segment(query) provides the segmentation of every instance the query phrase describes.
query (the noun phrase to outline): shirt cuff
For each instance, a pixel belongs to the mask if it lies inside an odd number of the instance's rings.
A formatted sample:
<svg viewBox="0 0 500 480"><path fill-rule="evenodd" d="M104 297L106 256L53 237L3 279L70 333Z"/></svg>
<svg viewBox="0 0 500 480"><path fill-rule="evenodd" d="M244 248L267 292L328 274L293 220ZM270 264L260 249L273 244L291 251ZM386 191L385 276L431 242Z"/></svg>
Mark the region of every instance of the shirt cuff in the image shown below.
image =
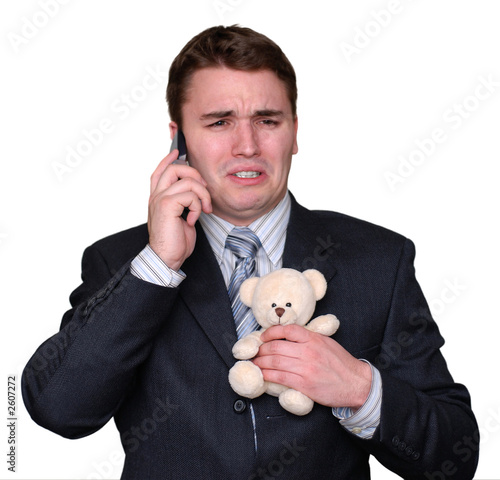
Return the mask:
<svg viewBox="0 0 500 480"><path fill-rule="evenodd" d="M380 374L378 370L365 360L361 360L369 364L372 372L372 382L370 391L367 399L361 408L354 413L352 409L348 407L344 407L332 408L333 415L339 419L342 426L353 434L363 439L371 439L380 422L382 393L382 383Z"/></svg>
<svg viewBox="0 0 500 480"><path fill-rule="evenodd" d="M130 272L135 276L147 282L162 286L173 288L178 287L187 276L181 270L177 271L173 270L167 266L148 244L133 260L130 267Z"/></svg>

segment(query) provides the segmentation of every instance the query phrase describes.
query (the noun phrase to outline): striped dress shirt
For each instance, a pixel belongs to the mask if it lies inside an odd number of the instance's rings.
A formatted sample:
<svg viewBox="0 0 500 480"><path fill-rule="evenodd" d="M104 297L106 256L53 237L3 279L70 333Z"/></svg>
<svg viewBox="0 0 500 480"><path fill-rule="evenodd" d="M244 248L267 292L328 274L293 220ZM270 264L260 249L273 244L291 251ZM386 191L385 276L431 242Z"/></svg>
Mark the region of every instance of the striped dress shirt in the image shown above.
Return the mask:
<svg viewBox="0 0 500 480"><path fill-rule="evenodd" d="M256 268L257 276L262 276L281 267L286 237L286 232L290 214L291 202L288 192L281 202L272 210L248 226L260 239L262 246L258 251L256 257ZM350 407L332 408L333 415L339 419L344 428L361 438L370 439L380 421L382 386L380 374L376 368L369 364L372 372L372 383L370 393L364 405L354 413ZM208 240L220 267L227 287L236 263L236 256L225 245L227 236L235 226L215 215L202 213L199 219ZM166 266L148 244L132 262L130 269L132 274L143 280L168 287L178 287L186 276L181 270L175 271Z"/></svg>

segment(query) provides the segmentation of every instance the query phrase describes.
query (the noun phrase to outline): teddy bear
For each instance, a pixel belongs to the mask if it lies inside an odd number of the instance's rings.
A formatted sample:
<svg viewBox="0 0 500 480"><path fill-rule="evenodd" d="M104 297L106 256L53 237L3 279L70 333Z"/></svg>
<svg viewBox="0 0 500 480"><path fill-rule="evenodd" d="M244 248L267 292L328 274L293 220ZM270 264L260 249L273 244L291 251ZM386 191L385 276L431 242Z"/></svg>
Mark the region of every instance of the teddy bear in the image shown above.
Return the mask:
<svg viewBox="0 0 500 480"><path fill-rule="evenodd" d="M310 269L303 272L294 269L282 268L261 277L253 277L244 281L240 288L240 298L243 304L251 308L256 320L262 328L238 340L234 345L232 350L234 357L238 360L229 371L229 383L235 392L246 398L255 398L265 393L278 397L280 405L286 410L296 415L306 415L312 410L314 403L310 398L300 392L282 385L264 381L261 369L249 360L257 354L262 342L260 336L266 329L274 325L287 325L296 324L323 335L330 336L336 332L339 326L339 320L332 314L322 315L311 320L317 303L326 293L327 283L322 273L314 269Z"/></svg>

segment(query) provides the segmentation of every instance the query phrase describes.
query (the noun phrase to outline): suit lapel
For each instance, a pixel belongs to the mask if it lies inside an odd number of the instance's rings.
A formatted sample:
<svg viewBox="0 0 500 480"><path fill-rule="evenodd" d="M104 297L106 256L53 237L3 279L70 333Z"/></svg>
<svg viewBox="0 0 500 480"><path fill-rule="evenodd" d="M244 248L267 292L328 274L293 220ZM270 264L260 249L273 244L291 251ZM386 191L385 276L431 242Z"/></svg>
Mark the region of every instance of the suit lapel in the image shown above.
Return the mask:
<svg viewBox="0 0 500 480"><path fill-rule="evenodd" d="M197 226L197 237L196 246L193 253L185 262L182 267L187 277L182 283L180 289L180 294L191 312L226 364L231 367L235 361L231 349L237 339L235 326L228 295L222 273L207 239L198 221Z"/></svg>

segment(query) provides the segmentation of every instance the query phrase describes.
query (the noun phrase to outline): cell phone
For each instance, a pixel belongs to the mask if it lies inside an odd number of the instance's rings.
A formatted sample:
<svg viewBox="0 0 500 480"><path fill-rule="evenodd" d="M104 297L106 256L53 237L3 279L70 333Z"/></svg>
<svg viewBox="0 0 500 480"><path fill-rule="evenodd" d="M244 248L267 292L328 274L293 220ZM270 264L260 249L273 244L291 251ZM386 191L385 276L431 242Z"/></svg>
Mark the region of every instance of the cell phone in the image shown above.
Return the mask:
<svg viewBox="0 0 500 480"><path fill-rule="evenodd" d="M175 149L179 150L178 158L172 163L176 164L182 164L187 165L188 163L187 156L187 152L185 138L183 132L178 129L174 137L171 145L170 152Z"/></svg>

